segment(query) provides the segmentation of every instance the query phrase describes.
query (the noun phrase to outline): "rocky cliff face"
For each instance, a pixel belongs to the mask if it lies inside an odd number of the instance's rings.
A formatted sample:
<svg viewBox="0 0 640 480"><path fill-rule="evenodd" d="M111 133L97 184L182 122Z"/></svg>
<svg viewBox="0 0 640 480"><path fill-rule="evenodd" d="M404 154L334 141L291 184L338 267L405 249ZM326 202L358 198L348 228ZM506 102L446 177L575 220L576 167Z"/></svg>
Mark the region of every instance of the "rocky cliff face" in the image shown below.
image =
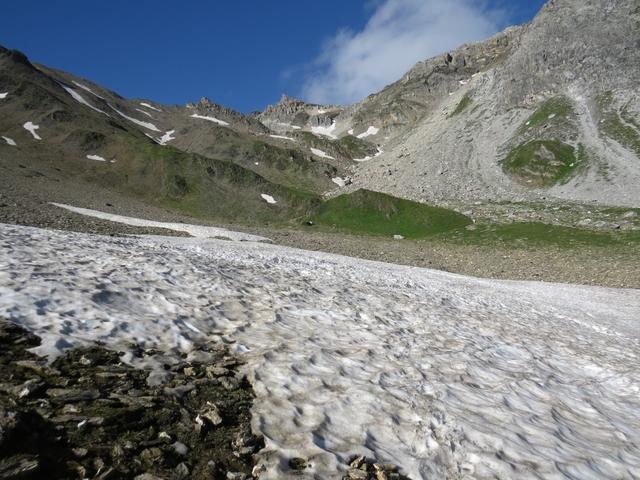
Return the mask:
<svg viewBox="0 0 640 480"><path fill-rule="evenodd" d="M361 166L354 183L393 194L420 200L454 202L510 200L526 201L543 197L634 206L640 204L640 108L636 77L640 67L640 3L636 0L550 0L530 24L510 29L483 43L468 46L418 64L400 80L344 112L352 124L376 124L383 128L385 154Z"/></svg>

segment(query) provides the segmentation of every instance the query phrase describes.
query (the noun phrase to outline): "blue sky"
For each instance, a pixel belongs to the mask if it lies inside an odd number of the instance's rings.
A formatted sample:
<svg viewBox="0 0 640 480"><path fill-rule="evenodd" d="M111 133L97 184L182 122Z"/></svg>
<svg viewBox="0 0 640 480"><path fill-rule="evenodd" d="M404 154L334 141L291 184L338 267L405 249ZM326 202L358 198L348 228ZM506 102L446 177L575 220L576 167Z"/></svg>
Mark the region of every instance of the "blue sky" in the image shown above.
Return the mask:
<svg viewBox="0 0 640 480"><path fill-rule="evenodd" d="M64 70L94 81L127 97L143 97L167 104L182 104L206 96L219 103L244 112L256 110L277 101L283 92L313 101L344 103L356 101L398 78L416 61L470 41L481 39L510 25L530 21L545 0L325 0L321 2L301 0L197 0L177 2L142 0L81 1L77 0L24 0L20 2L4 2L0 17L0 45L24 51L33 61Z"/></svg>

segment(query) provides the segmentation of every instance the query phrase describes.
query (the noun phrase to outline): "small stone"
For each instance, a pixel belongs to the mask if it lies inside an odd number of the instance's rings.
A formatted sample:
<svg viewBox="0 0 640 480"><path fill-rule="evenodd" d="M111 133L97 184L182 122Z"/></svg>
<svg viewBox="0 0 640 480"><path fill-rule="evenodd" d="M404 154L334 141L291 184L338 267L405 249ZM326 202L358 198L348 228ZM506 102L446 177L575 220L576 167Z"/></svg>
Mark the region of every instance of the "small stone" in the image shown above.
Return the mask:
<svg viewBox="0 0 640 480"><path fill-rule="evenodd" d="M239 472L227 472L226 477L229 480L246 480L247 477L246 474Z"/></svg>
<svg viewBox="0 0 640 480"><path fill-rule="evenodd" d="M634 219L638 217L639 216L638 212L634 211L629 211L625 213L624 213L622 218L627 219Z"/></svg>
<svg viewBox="0 0 640 480"><path fill-rule="evenodd" d="M195 375L195 369L192 367L185 367L183 370L183 374L187 377L191 377Z"/></svg>
<svg viewBox="0 0 640 480"><path fill-rule="evenodd" d="M181 456L185 456L187 455L189 450L187 446L184 444L180 442L177 441L171 445L176 454L180 455Z"/></svg>
<svg viewBox="0 0 640 480"><path fill-rule="evenodd" d="M294 458L289 459L288 463L289 467L293 470L303 470L307 468L307 462L304 458L296 457Z"/></svg>
<svg viewBox="0 0 640 480"><path fill-rule="evenodd" d="M161 440L166 443L170 443L172 439L170 435L166 432L163 431L159 433L158 438L160 440Z"/></svg>
<svg viewBox="0 0 640 480"><path fill-rule="evenodd" d="M349 470L347 474L349 479L358 480L367 480L368 476L367 472L356 468L353 468Z"/></svg>
<svg viewBox="0 0 640 480"><path fill-rule="evenodd" d="M183 462L179 464L178 464L174 470L174 472L177 478L181 479L188 478L190 471L187 465Z"/></svg>
<svg viewBox="0 0 640 480"><path fill-rule="evenodd" d="M212 425L215 426L220 425L223 421L219 413L219 411L216 405L210 402L207 402L207 409L198 416L201 417Z"/></svg>
<svg viewBox="0 0 640 480"><path fill-rule="evenodd" d="M74 455L78 458L84 458L88 454L88 450L85 448L79 447L77 448L73 448L72 451Z"/></svg>
<svg viewBox="0 0 640 480"><path fill-rule="evenodd" d="M354 458L350 461L349 466L353 468L358 469L365 463L365 457L363 456L359 456Z"/></svg>
<svg viewBox="0 0 640 480"><path fill-rule="evenodd" d="M259 478L262 473L266 472L266 466L263 464L258 464L253 467L252 472L252 476L255 478Z"/></svg>

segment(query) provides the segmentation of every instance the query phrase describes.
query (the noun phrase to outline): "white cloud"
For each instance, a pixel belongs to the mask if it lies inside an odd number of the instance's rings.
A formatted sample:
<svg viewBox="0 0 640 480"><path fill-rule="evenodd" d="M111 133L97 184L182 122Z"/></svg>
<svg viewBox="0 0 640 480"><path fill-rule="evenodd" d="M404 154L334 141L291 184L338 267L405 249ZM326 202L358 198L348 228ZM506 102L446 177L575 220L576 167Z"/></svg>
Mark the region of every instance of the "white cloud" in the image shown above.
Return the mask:
<svg viewBox="0 0 640 480"><path fill-rule="evenodd" d="M314 63L314 69L303 84L301 96L309 101L319 103L353 103L397 80L417 62L457 47L466 42L477 41L490 37L501 29L505 17L500 10L487 8L484 2L469 0L384 0L374 11L363 31L342 30L325 43L319 56Z"/></svg>

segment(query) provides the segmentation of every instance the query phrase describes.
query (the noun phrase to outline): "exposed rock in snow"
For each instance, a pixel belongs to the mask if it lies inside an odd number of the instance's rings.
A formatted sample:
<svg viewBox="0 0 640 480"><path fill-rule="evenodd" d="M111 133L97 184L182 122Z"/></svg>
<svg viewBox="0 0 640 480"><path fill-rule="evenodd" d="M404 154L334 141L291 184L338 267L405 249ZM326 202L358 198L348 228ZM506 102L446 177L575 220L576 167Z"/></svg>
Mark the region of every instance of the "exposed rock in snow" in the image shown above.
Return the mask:
<svg viewBox="0 0 640 480"><path fill-rule="evenodd" d="M312 133L316 134L317 135L327 136L333 139L337 139L337 137L333 132L335 131L336 127L336 123L334 120L330 127L319 126L315 126L311 128Z"/></svg>
<svg viewBox="0 0 640 480"><path fill-rule="evenodd" d="M4 99L8 96L8 92L4 92L6 93L0 93L0 99Z"/></svg>
<svg viewBox="0 0 640 480"><path fill-rule="evenodd" d="M109 104L110 109L111 108L117 113L124 118L130 121L131 122L148 129L156 132L160 132L160 130L152 123L143 121L130 117L116 109L113 105Z"/></svg>
<svg viewBox="0 0 640 480"><path fill-rule="evenodd" d="M268 245L185 238L112 238L0 224L0 314L43 337L38 353L58 354L62 349L101 341L114 350L126 352L122 360L139 364L145 360L130 353L132 342L165 351L189 351L199 340L222 341L241 353L257 396L253 409L253 426L268 439L260 461L267 467L260 479L293 478L287 460L297 457L313 460L313 477L329 479L350 455L361 455L396 464L411 478L628 478L640 462L640 376L637 365L640 337L640 296L637 291L526 282L500 282Z"/></svg>
<svg viewBox="0 0 640 480"><path fill-rule="evenodd" d="M276 204L277 202L271 195L265 194L261 194L261 198L264 199L267 203L272 204Z"/></svg>
<svg viewBox="0 0 640 480"><path fill-rule="evenodd" d="M237 241L246 241L259 242L270 241L264 237L231 231L223 228L179 223L160 222L129 217L113 214L56 203L51 204L76 213L115 222L134 226L163 228L171 230L187 232L194 237L203 238L225 237Z"/></svg>
<svg viewBox="0 0 640 480"><path fill-rule="evenodd" d="M230 124L229 123L211 116L207 116L196 114L192 114L191 117L199 119L207 120L218 124L223 126L227 126Z"/></svg>
<svg viewBox="0 0 640 480"><path fill-rule="evenodd" d="M147 108L154 110L158 112L162 112L162 110L147 103L143 102L141 102L140 105Z"/></svg>
<svg viewBox="0 0 640 480"><path fill-rule="evenodd" d="M98 98L105 100L103 99L105 98L97 94L91 89L87 86L82 84L75 81L72 81L73 84L82 89L92 94Z"/></svg>
<svg viewBox="0 0 640 480"><path fill-rule="evenodd" d="M175 133L175 130L170 130L165 133L157 142L161 145L165 145L170 141L175 139L176 138L172 135Z"/></svg>
<svg viewBox="0 0 640 480"><path fill-rule="evenodd" d="M100 156L96 155L87 155L86 158L90 160L105 162L106 162L106 159Z"/></svg>
<svg viewBox="0 0 640 480"><path fill-rule="evenodd" d="M379 132L379 128L377 128L374 126L369 126L367 130L361 134L357 135L357 138L363 139L364 138L375 135Z"/></svg>
<svg viewBox="0 0 640 480"><path fill-rule="evenodd" d="M280 135L276 135L270 134L272 135L268 135L272 138L287 140L291 141L295 141L295 139L290 137Z"/></svg>
<svg viewBox="0 0 640 480"><path fill-rule="evenodd" d="M336 159L325 152L319 149L311 147L310 150L313 154L322 158L331 159Z"/></svg>
<svg viewBox="0 0 640 480"><path fill-rule="evenodd" d="M29 121L30 122L26 122L23 126L23 128L30 132L34 139L38 140L42 140L41 138L36 132L40 127L36 125Z"/></svg>
<svg viewBox="0 0 640 480"><path fill-rule="evenodd" d="M17 146L16 142L12 139L8 137L4 136L0 137L5 140L6 144L10 145L11 146Z"/></svg>
<svg viewBox="0 0 640 480"><path fill-rule="evenodd" d="M78 102L88 107L97 112L104 114L108 116L109 115L105 112L97 108L92 105L77 92L74 90L61 84L62 88L66 91Z"/></svg>

